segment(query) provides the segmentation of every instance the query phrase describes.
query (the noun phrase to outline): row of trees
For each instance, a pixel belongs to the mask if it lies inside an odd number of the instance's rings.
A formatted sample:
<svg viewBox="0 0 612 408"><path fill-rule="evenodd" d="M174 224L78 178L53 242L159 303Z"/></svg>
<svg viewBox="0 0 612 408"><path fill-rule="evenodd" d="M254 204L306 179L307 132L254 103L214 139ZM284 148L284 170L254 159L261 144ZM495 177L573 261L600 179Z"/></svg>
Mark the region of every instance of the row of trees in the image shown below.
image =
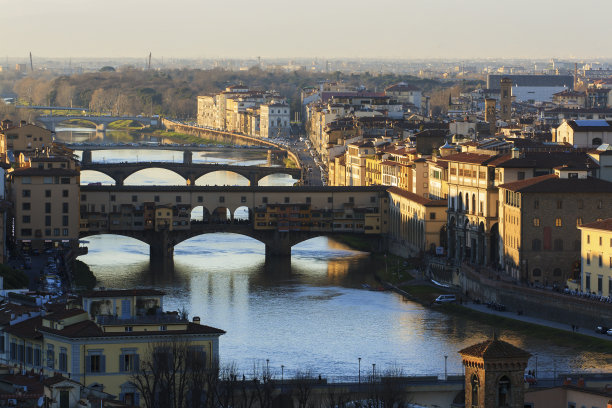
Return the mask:
<svg viewBox="0 0 612 408"><path fill-rule="evenodd" d="M308 86L316 86L322 80L340 80L354 86L364 86L368 89L382 91L386 86L399 82L407 82L415 85L427 93L449 88L452 83L403 75L390 74L373 76L368 73L314 73L306 71L264 71L256 67L243 71L186 69L163 71L143 71L127 67L116 71L108 70L69 76L55 76L47 72L30 74L26 77L19 79L15 77L5 78L0 75L0 83L6 88L8 81L13 81L13 89L21 101L37 105L72 106L86 107L98 112L121 114L161 114L179 118L194 118L196 114L196 95L218 92L230 84L243 83L254 89L276 90L289 99L293 111L300 110L300 90Z"/></svg>
<svg viewBox="0 0 612 408"><path fill-rule="evenodd" d="M311 371L299 371L291 378L276 379L267 366L254 366L252 372L247 375L239 373L234 364L223 366L207 364L205 354L188 343L180 340L174 340L170 342L152 345L148 354L134 369L131 381L141 396L141 403L148 408L287 408L291 407L302 408L380 408L385 407L398 408L407 407L410 397L405 391L405 385L401 382L402 372L398 369L386 370L379 378L365 378L362 384L343 385L339 384L328 384L319 377L315 377Z"/></svg>

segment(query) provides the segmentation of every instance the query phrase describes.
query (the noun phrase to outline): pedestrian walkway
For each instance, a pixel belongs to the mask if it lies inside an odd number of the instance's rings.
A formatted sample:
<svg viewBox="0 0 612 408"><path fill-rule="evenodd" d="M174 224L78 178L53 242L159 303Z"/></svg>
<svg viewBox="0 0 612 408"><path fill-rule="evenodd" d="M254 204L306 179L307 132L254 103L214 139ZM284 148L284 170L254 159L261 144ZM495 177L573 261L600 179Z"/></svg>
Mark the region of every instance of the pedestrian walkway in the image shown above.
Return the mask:
<svg viewBox="0 0 612 408"><path fill-rule="evenodd" d="M499 316L524 322L557 329L569 332L573 331L572 325L568 324L559 323L539 318L523 315L519 315L515 312L503 311L498 311L487 307L486 304L481 304L469 303L465 302L463 306L476 311ZM601 334L594 331L595 327L578 327L578 333L585 335L610 341L612 337L605 334Z"/></svg>

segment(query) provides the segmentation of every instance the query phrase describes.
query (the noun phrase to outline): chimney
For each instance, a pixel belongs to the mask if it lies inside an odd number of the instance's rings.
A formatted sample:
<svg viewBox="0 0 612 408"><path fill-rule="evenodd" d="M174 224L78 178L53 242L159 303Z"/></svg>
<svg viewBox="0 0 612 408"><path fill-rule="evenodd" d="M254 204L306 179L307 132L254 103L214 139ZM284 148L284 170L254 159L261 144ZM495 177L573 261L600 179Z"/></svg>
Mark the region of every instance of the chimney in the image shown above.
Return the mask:
<svg viewBox="0 0 612 408"><path fill-rule="evenodd" d="M198 324L199 326L200 322L200 317L198 316L194 316L193 319L192 318L194 324Z"/></svg>

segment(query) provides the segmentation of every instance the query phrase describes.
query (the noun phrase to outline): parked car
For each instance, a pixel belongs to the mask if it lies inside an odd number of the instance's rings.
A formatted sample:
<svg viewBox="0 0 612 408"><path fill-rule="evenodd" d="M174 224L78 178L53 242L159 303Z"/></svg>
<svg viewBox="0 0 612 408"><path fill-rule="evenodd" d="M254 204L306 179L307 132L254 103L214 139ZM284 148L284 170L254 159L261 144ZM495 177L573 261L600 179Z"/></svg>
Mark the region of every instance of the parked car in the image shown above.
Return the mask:
<svg viewBox="0 0 612 408"><path fill-rule="evenodd" d="M608 332L609 328L605 326L601 326L601 325L596 327L595 332L602 334L606 334Z"/></svg>
<svg viewBox="0 0 612 408"><path fill-rule="evenodd" d="M608 329L606 333L608 336L612 336L612 329Z"/></svg>
<svg viewBox="0 0 612 408"><path fill-rule="evenodd" d="M457 300L455 295L440 295L435 299L435 303L439 303L439 304L443 303L447 303L456 302L456 300Z"/></svg>

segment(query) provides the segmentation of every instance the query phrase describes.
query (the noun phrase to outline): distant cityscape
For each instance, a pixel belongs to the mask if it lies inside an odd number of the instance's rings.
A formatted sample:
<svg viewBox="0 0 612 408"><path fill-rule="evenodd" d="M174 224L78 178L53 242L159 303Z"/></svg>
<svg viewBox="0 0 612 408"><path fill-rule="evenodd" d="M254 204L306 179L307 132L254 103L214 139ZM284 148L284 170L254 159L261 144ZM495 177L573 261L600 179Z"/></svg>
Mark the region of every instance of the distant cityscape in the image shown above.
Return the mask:
<svg viewBox="0 0 612 408"><path fill-rule="evenodd" d="M417 61L315 59L177 60L148 55L140 59L51 59L34 56L0 60L0 120L0 213L0 257L3 288L0 309L0 405L43 407L522 407L610 407L612 374L608 372L612 321L612 61L534 60ZM236 233L264 243L266 262L291 259L293 246L319 236L329 237L378 255L380 267L370 272L377 286L363 285L363 290L390 291L404 299L444 313L512 321L537 338L542 328L578 348L595 348L605 361L587 371L545 377L527 348L493 332L490 338L448 353L461 354L462 374L448 374L441 376L417 376L375 366L362 370L360 356L356 381L336 381L308 371L272 373L268 363L245 374L220 359L223 336L234 335L228 328L207 326L206 316L190 316L186 309L169 311L164 307L165 287L119 289L96 287L96 278L78 257L87 254L88 237L109 234L133 238L149 246L150 266L173 271L175 246L198 235ZM180 151L182 162L138 160L104 163L94 160L96 150ZM266 165L195 162L194 153L212 150L266 152ZM171 171L185 182L181 185L125 183L134 173L152 169ZM214 87L161 89L159 83L170 83L180 70L182 75L220 75ZM203 176L224 171L243 178L243 185L203 184ZM69 142L57 136L63 126L89 128L90 137ZM106 133L120 128L129 134L131 141L107 142ZM289 74L280 89L263 88L263 80ZM113 181L83 183L84 171L101 173ZM286 185L267 185L261 180L278 173L291 179ZM114 89L126 72L137 85Z"/></svg>

